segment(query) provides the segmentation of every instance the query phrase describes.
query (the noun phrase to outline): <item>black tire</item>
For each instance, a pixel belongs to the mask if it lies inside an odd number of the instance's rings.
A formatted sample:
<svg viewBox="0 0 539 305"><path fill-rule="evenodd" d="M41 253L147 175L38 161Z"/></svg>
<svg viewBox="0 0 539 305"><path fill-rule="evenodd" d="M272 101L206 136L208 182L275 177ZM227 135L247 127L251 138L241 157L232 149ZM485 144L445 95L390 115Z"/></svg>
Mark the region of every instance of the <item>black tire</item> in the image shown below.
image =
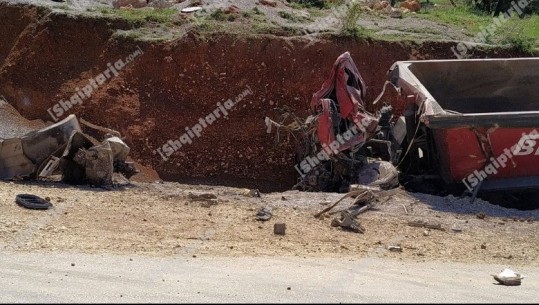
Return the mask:
<svg viewBox="0 0 539 305"><path fill-rule="evenodd" d="M46 200L37 196L29 194L18 194L16 197L16 203L21 206L25 208L31 209L44 210L48 209L52 207L52 204Z"/></svg>

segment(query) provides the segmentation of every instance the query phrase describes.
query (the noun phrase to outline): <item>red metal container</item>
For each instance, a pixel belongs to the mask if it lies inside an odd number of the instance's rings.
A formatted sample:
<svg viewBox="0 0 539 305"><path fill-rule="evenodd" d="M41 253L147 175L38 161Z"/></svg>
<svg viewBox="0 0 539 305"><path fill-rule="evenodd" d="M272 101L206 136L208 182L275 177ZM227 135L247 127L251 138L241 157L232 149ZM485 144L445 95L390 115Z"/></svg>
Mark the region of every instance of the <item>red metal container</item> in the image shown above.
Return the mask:
<svg viewBox="0 0 539 305"><path fill-rule="evenodd" d="M539 136L535 133L539 128L539 58L507 59L447 60L411 61L395 62L388 74L390 81L401 90L401 98L406 104L407 136L410 141L417 133L419 121L429 130L434 149L428 153L434 157L438 173L447 183L463 183L470 189L480 184L482 189L499 189L530 188L539 186ZM419 159L423 152L412 154Z"/></svg>

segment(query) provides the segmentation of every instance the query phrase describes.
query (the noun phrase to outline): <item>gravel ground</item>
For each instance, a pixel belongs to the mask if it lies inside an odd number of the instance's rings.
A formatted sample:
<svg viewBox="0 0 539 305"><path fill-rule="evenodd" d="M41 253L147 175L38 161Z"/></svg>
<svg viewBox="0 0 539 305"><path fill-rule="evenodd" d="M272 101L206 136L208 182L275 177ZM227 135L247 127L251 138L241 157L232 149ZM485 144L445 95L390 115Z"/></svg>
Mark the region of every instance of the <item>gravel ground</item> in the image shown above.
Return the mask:
<svg viewBox="0 0 539 305"><path fill-rule="evenodd" d="M446 197L442 197L419 193L412 193L410 195L418 200L426 203L434 210L445 212L452 212L462 214L469 214L474 215L479 214L483 214L487 216L504 218L515 218L513 217L521 218L539 220L539 209L533 210L520 210L498 206L477 198L471 205L469 197L460 198L450 195Z"/></svg>
<svg viewBox="0 0 539 305"><path fill-rule="evenodd" d="M495 207L485 203L474 204L475 209L466 209L464 201L452 197L420 196L400 190L394 195L378 202L374 209L359 216L359 221L367 231L363 235L331 227L331 218L317 219L313 217L314 213L340 198L340 194L290 192L263 194L259 197L245 197L245 189L173 183L122 183L110 188L73 187L57 182L2 182L0 186L0 249L16 251L74 251L88 253L127 253L156 256L256 256L343 257L383 257L414 261L452 261L494 263L527 266L539 266L539 222L527 216L537 216L537 211L525 212ZM48 211L35 211L23 209L15 204L14 199L18 193L30 193L49 198L55 207ZM272 206L273 217L264 223L254 219L259 208ZM441 230L409 226L409 221L425 221L439 226ZM279 222L286 223L286 236L273 235L273 225ZM210 194L217 198L209 202L193 200L193 194ZM401 245L402 252L387 251L390 245ZM352 199L346 199L342 206L350 204Z"/></svg>

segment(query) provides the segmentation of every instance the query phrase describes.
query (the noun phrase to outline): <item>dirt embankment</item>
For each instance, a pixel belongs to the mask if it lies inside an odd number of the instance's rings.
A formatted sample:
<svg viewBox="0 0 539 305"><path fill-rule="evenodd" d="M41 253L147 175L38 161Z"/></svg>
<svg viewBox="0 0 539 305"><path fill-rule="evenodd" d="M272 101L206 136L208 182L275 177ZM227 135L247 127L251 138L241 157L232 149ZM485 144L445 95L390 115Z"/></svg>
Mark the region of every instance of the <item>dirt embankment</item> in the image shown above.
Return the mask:
<svg viewBox="0 0 539 305"><path fill-rule="evenodd" d="M76 105L65 114L73 113L88 120L121 131L132 148L132 155L139 163L155 169L164 180L192 181L200 179L207 183L256 187L265 190L287 189L294 184L296 177L293 158L293 143L281 137L281 146L275 146L274 135L266 134L263 118L267 115L274 115L273 108L286 105L307 116L310 96L320 87L336 57L344 51L350 51L368 86L367 100L372 101L384 83L386 70L397 60L446 58L453 58L449 43L426 43L419 45L411 43L362 41L346 38L330 38L312 43L305 39L268 36L239 36L223 34L190 34L171 42L140 42L114 36L114 31L126 25L101 19L76 17L50 13L28 6L10 6L0 3L0 94L4 96L28 119L50 119L47 110L63 99L67 99L89 83L87 79L94 78L107 69L107 64L123 59L139 49L144 53L122 69L119 74L98 87L81 105ZM235 98L247 88L251 88L253 94L247 96L232 109L226 119L220 118L203 130L202 136L172 154L167 162L155 151L169 140L175 140L202 118L214 111L218 102ZM476 53L477 57L510 57L507 53L491 51L487 53Z"/></svg>

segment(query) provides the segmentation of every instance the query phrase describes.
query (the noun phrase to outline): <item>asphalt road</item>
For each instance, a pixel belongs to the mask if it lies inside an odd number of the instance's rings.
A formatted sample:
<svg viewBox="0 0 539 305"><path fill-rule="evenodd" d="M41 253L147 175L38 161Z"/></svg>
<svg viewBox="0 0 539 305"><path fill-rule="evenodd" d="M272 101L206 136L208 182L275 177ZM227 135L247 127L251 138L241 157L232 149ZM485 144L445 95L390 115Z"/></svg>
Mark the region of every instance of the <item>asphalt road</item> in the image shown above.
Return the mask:
<svg viewBox="0 0 539 305"><path fill-rule="evenodd" d="M163 258L132 256L92 255L72 253L0 253L0 302L439 302L539 302L539 268L514 268L527 276L520 287L497 286L489 274L498 272L506 266L480 265L438 262L414 263L372 258L358 260L319 258L237 258L185 257Z"/></svg>

